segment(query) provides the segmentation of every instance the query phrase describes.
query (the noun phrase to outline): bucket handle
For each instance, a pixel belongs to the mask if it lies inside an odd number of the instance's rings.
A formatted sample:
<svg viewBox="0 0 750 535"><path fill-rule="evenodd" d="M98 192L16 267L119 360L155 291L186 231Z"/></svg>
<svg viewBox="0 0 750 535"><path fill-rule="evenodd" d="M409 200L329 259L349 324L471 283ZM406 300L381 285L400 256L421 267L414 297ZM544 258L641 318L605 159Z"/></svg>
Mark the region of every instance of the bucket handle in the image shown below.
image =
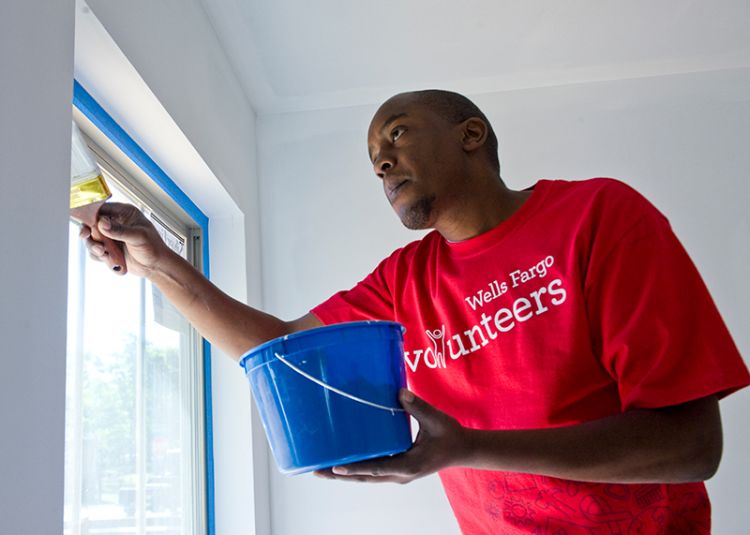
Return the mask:
<svg viewBox="0 0 750 535"><path fill-rule="evenodd" d="M326 389L352 400L375 408L392 412L404 412L404 409L399 407L391 407L375 403L358 397L334 387L307 373L287 360L278 353L274 352L276 358L291 369L309 380Z"/></svg>

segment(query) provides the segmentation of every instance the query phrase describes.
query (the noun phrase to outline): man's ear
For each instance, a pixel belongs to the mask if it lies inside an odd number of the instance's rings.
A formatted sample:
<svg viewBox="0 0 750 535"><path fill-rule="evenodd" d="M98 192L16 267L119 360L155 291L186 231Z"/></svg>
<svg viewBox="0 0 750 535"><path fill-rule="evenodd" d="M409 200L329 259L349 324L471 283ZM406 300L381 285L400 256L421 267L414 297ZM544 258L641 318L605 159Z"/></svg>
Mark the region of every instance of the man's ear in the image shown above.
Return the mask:
<svg viewBox="0 0 750 535"><path fill-rule="evenodd" d="M461 126L462 146L466 152L472 152L483 146L487 139L489 129L487 124L481 119L477 117L472 117L461 123L460 128Z"/></svg>

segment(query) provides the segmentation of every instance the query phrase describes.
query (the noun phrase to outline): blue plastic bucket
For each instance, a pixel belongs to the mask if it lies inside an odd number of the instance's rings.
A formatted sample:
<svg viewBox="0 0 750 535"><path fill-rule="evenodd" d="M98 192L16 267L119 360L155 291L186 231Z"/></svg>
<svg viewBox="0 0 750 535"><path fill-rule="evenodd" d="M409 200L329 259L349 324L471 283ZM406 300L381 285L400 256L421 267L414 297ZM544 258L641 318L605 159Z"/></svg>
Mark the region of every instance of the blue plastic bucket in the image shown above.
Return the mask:
<svg viewBox="0 0 750 535"><path fill-rule="evenodd" d="M340 324L303 331L272 340L248 352L240 360L250 384L274 458L280 471L290 475L402 452L411 446L410 420L398 402L398 390L406 385L403 357L403 328L399 323L380 321L367 321Z"/></svg>

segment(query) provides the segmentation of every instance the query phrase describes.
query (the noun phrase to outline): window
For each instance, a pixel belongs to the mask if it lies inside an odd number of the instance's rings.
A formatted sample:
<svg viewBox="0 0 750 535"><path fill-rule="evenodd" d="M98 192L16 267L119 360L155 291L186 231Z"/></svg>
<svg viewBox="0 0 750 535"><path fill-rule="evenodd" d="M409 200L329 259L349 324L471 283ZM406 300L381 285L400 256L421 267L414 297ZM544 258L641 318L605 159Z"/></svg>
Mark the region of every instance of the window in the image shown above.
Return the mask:
<svg viewBox="0 0 750 535"><path fill-rule="evenodd" d="M210 446L207 442L203 340L150 282L132 276L116 277L101 264L90 259L73 222L70 227L65 473L65 535L163 534L174 535L207 533L209 525L207 499L210 492L210 463L205 463ZM131 176L108 152L89 140L115 200L135 204L152 220L168 246L200 268L203 249L202 228L154 184ZM77 112L79 123L87 120Z"/></svg>

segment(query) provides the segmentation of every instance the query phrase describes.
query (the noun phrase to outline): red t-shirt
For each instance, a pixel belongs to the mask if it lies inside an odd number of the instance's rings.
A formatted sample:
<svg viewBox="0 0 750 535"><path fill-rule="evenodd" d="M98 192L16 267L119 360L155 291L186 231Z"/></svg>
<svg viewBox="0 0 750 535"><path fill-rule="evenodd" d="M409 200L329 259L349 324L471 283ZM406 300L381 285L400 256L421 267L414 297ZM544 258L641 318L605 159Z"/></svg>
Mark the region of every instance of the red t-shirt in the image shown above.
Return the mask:
<svg viewBox="0 0 750 535"><path fill-rule="evenodd" d="M435 231L395 252L354 288L337 294L311 311L325 324L368 319L394 320L405 324L405 359L410 389L466 427L480 429L546 428L572 425L639 408L665 407L716 394L721 397L750 383L750 376L698 272L661 213L631 187L610 178L582 181L540 180L527 201L511 217L487 233L453 244ZM464 534L515 533L564 534L629 533L709 533L710 507L703 484L592 484L524 474L457 468L440 471L441 480Z"/></svg>

